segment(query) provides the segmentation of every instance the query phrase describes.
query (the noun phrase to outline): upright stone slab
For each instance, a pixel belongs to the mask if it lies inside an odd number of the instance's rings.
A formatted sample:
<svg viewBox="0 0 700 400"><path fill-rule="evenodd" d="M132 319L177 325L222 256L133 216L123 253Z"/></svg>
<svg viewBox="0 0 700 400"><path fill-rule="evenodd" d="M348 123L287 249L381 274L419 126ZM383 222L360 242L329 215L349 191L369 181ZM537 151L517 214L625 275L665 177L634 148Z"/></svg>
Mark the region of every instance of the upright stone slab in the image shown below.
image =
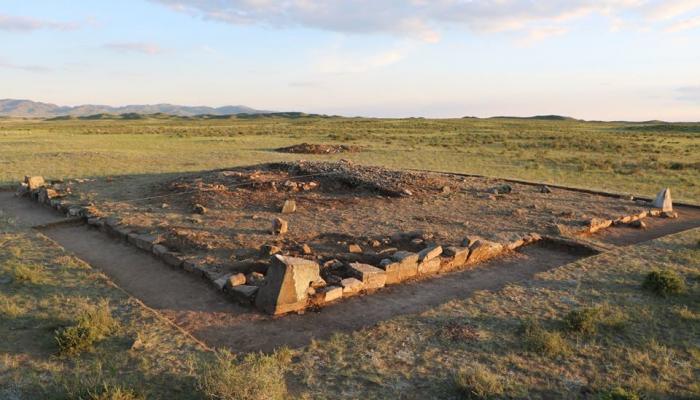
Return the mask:
<svg viewBox="0 0 700 400"><path fill-rule="evenodd" d="M41 176L26 176L25 178L25 182L28 186L28 189L31 191L36 190L44 186L45 184L44 178Z"/></svg>
<svg viewBox="0 0 700 400"><path fill-rule="evenodd" d="M653 203L653 207L660 209L664 212L669 212L673 211L673 208L671 195L670 188L666 188L659 192L656 198Z"/></svg>
<svg viewBox="0 0 700 400"><path fill-rule="evenodd" d="M302 310L306 307L308 297L307 291L311 284L320 279L320 268L316 262L300 258L278 255L274 255L266 276L266 284L259 290L255 300L256 307L265 312L275 315Z"/></svg>

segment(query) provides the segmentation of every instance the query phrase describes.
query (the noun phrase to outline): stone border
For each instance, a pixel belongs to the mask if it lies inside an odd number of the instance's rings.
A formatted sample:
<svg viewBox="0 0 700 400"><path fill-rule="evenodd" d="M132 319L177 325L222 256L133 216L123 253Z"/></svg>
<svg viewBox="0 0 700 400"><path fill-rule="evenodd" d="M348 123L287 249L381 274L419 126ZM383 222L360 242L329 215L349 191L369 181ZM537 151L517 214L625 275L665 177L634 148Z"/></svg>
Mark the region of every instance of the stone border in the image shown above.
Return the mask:
<svg viewBox="0 0 700 400"><path fill-rule="evenodd" d="M39 177L27 177L17 190L17 196L29 198L63 213L72 218L58 224L73 223L80 221L126 243L151 254L170 266L205 278L217 289L224 292L241 304L255 307L262 311L277 315L292 312L302 312L311 307L321 307L344 298L364 293L371 293L384 287L455 271L468 269L508 252L512 252L523 246L543 241L571 247L584 248L595 253L606 251L604 247L580 242L570 237L589 235L616 225L629 224L651 216L672 215L653 209L633 215L620 217L614 220L593 218L585 228L561 231L558 236L542 236L536 233L511 238L509 242L499 243L474 236L466 238L460 247L444 247L433 244L416 253L396 249L387 253L378 266L356 262L341 262L347 277L328 274L333 280L327 283L320 275L320 266L316 261L270 253L271 264L263 266L266 274L260 276L256 284L243 274L255 271L252 267L253 262L245 264L247 270L231 273L223 273L211 268L205 262L192 259L181 253L175 252L162 245L156 236L138 233L115 218L103 218L93 206L84 206L63 200L59 192L48 185ZM403 234L397 234L399 242L408 238Z"/></svg>

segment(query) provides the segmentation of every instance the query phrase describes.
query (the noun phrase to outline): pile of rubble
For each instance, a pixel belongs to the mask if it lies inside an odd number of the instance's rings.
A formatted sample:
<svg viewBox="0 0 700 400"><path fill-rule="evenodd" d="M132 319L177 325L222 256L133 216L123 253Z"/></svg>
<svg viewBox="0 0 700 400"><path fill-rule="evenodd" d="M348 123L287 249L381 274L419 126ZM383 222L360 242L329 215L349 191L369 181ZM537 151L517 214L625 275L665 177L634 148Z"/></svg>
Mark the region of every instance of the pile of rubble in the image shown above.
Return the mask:
<svg viewBox="0 0 700 400"><path fill-rule="evenodd" d="M279 148L275 151L286 153L301 154L336 154L348 152L357 152L361 150L360 146L344 145L312 144L308 143L302 143L286 147Z"/></svg>

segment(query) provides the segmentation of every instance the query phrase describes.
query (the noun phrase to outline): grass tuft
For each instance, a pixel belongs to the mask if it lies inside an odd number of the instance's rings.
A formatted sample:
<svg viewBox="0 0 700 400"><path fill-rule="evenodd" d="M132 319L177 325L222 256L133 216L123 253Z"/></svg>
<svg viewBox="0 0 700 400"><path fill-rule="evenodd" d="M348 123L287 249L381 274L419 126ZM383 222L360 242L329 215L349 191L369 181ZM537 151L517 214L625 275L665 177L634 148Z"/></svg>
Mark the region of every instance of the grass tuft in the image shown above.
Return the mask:
<svg viewBox="0 0 700 400"><path fill-rule="evenodd" d="M644 289L662 297L666 297L670 295L677 295L685 292L686 286L683 277L671 270L660 270L656 271L652 271L646 276L642 285L643 289Z"/></svg>
<svg viewBox="0 0 700 400"><path fill-rule="evenodd" d="M41 266L35 265L30 265L14 262L16 263L12 263L12 273L15 281L25 283L38 284L44 281L44 278L42 274L42 270Z"/></svg>
<svg viewBox="0 0 700 400"><path fill-rule="evenodd" d="M108 302L106 300L101 302L96 306L88 306L80 315L75 325L59 329L55 334L55 339L59 349L59 353L63 355L73 356L92 349L94 343L104 338L114 331L117 326L117 322L113 319Z"/></svg>
<svg viewBox="0 0 700 400"><path fill-rule="evenodd" d="M479 365L462 368L454 375L454 382L457 389L466 399L483 399L500 398L504 394L505 388L501 378L497 375L491 372L483 366Z"/></svg>
<svg viewBox="0 0 700 400"><path fill-rule="evenodd" d="M584 309L571 310L564 318L564 325L567 331L588 335L594 335L597 331L598 318L599 312L599 308L582 308Z"/></svg>
<svg viewBox="0 0 700 400"><path fill-rule="evenodd" d="M601 394L600 397L601 400L639 400L640 396L634 392L621 387L617 387Z"/></svg>
<svg viewBox="0 0 700 400"><path fill-rule="evenodd" d="M221 400L269 400L284 399L288 398L285 378L285 372L291 359L288 351L282 350L270 355L251 353L245 356L241 360L230 352L223 350L216 353L215 359L202 365L203 373L199 378L199 388L207 398Z"/></svg>
<svg viewBox="0 0 700 400"><path fill-rule="evenodd" d="M570 353L569 345L559 332L551 332L542 327L538 321L534 319L528 319L523 321L520 329L525 347L530 351L551 357L566 355Z"/></svg>

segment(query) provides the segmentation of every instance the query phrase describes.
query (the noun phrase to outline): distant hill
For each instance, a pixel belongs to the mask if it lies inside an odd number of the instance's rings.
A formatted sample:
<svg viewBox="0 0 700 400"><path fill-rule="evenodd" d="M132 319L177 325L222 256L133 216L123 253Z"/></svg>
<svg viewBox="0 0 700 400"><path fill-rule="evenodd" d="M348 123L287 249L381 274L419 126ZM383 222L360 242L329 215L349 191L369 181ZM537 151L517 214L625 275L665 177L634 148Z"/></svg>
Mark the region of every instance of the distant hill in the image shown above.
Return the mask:
<svg viewBox="0 0 700 400"><path fill-rule="evenodd" d="M36 102L29 100L7 99L0 99L0 116L40 118L51 118L67 116L80 117L100 115L127 115L162 114L177 116L211 115L216 116L245 114L250 115L266 113L271 113L271 111L254 109L249 107L239 105L235 106L212 107L200 106L184 106L169 104L143 105L131 105L116 107L101 105L60 106L49 103Z"/></svg>
<svg viewBox="0 0 700 400"><path fill-rule="evenodd" d="M556 115L538 115L536 116L526 117L504 116L497 116L491 118L498 119L522 119L537 120L560 121L577 121L579 120L571 117Z"/></svg>

